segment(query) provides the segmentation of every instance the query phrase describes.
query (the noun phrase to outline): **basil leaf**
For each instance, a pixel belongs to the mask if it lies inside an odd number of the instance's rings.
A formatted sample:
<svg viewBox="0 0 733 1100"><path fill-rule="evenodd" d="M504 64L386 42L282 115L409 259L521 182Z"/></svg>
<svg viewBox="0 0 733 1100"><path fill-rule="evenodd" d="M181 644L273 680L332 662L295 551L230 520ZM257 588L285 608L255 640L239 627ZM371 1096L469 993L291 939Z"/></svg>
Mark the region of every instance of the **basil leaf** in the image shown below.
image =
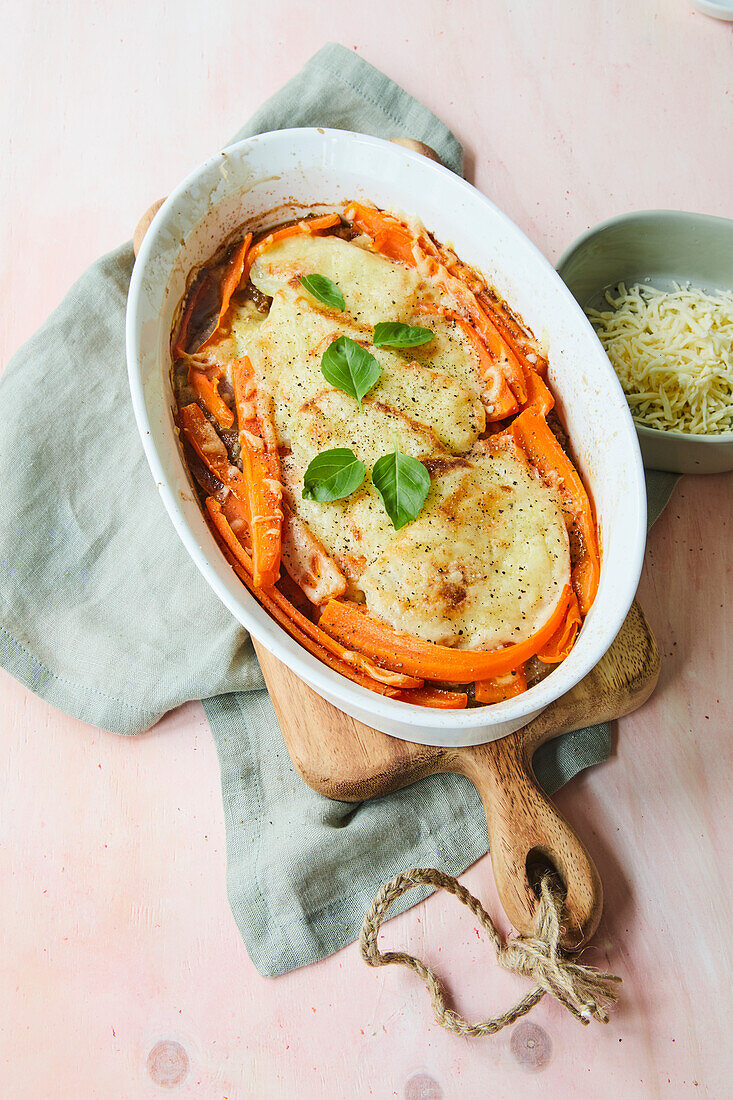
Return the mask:
<svg viewBox="0 0 733 1100"><path fill-rule="evenodd" d="M334 501L348 496L362 484L366 471L366 467L349 448L335 448L320 453L310 463L305 473L302 498L319 502Z"/></svg>
<svg viewBox="0 0 733 1100"><path fill-rule="evenodd" d="M434 334L432 330L419 326L412 326L395 322L380 322L374 327L373 340L374 345L378 347L386 346L395 347L413 347L422 345L433 339Z"/></svg>
<svg viewBox="0 0 733 1100"><path fill-rule="evenodd" d="M380 365L374 356L348 337L340 336L330 344L323 355L321 363L321 372L329 383L356 399L362 412L362 398L375 384L382 373Z"/></svg>
<svg viewBox="0 0 733 1100"><path fill-rule="evenodd" d="M426 499L430 486L430 476L426 467L418 460L401 453L395 440L395 452L384 455L377 460L372 471L372 482L380 496L394 528L398 530L417 517Z"/></svg>
<svg viewBox="0 0 733 1100"><path fill-rule="evenodd" d="M300 277L300 284L318 301L324 305L341 311L345 311L345 302L343 294L338 285L329 278L321 274L313 274Z"/></svg>

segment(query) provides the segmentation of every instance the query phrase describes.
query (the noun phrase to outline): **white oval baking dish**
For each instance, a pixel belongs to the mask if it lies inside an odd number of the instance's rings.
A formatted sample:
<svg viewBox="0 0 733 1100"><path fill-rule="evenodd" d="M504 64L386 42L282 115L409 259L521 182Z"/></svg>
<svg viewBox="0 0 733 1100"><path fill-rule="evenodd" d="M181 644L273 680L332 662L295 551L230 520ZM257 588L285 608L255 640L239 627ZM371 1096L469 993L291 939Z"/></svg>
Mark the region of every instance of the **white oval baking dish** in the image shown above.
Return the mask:
<svg viewBox="0 0 733 1100"><path fill-rule="evenodd" d="M234 145L205 162L171 194L156 215L140 249L131 281L127 317L127 359L134 410L147 458L165 506L189 554L219 598L253 636L323 697L345 712L386 733L425 744L459 746L494 740L518 729L573 686L596 664L615 638L634 597L642 565L646 528L646 498L642 464L635 430L620 384L587 319L555 271L525 235L482 194L450 171L413 152L380 139L338 130L294 129L264 134ZM572 653L550 676L519 697L491 706L452 712L432 710L381 697L350 682L318 661L289 637L245 589L220 552L202 516L180 450L172 413L169 338L173 316L191 268L207 259L238 226L262 227L309 209L341 209L353 197L416 216L445 243L451 243L461 258L480 269L542 341L549 354L549 378L581 469L596 505L603 556L599 592Z"/></svg>

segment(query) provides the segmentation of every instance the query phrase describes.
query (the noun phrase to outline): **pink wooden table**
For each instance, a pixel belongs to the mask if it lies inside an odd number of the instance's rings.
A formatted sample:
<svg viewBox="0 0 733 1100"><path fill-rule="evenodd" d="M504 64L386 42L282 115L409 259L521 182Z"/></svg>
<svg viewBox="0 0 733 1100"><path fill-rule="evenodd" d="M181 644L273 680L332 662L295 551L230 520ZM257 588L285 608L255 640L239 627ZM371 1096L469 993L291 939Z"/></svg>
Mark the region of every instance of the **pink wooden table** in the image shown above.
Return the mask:
<svg viewBox="0 0 733 1100"><path fill-rule="evenodd" d="M127 741L65 717L0 673L0 1004L0 1097L22 1100L53 1098L132 1100L171 1094L209 1098L562 1097L730 1096L731 928L730 799L732 479L722 476L684 482L650 539L640 596L666 656L658 692L642 711L618 724L614 759L573 782L557 799L597 861L607 894L595 959L623 974L622 1002L608 1027L583 1028L546 999L526 1021L492 1039L460 1041L434 1026L421 984L406 971L368 971L353 946L323 963L274 981L260 978L246 956L225 897L223 817L214 747L199 703L183 707L142 738ZM127 4L11 0L3 9L2 182L0 196L1 363L34 330L88 263L129 235L140 212L210 153L329 37L351 45L439 113L467 145L469 173L553 259L586 227L619 211L668 206L731 216L733 28L692 12L684 0L572 3L371 0L210 4L136 0ZM466 910L440 895L388 925L383 941L415 951L450 977L460 1009L475 1018L504 1008L525 986L499 971ZM463 879L497 912L489 860L483 858Z"/></svg>

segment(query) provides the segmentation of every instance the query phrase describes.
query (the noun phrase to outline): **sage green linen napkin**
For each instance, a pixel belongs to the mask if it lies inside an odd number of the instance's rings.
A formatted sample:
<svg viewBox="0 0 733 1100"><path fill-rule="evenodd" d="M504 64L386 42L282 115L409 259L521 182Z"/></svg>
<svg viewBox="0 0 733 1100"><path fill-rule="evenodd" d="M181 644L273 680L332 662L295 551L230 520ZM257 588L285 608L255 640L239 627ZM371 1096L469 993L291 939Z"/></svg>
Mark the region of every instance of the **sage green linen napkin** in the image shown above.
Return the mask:
<svg viewBox="0 0 733 1100"><path fill-rule="evenodd" d="M69 714L118 734L139 734L183 701L202 698L219 754L226 821L228 891L233 912L253 962L263 974L275 975L319 959L356 938L367 903L382 883L401 870L430 864L457 875L488 849L484 817L474 788L459 776L436 776L385 798L357 805L328 801L308 789L292 768L247 634L215 598L181 546L155 490L136 431L127 385L124 340L125 305L133 258L129 243L92 265L45 324L16 355L3 374L0 391L0 664L34 692ZM347 128L386 137L409 136L430 144L449 168L461 172L462 147L438 119L383 75L341 46L327 45L234 138L302 124ZM551 793L583 768L607 758L610 748L609 726L604 725L574 732L544 746L536 761L539 780ZM676 479L660 476L650 486L650 514L662 509ZM416 889L394 906L395 914L425 896Z"/></svg>

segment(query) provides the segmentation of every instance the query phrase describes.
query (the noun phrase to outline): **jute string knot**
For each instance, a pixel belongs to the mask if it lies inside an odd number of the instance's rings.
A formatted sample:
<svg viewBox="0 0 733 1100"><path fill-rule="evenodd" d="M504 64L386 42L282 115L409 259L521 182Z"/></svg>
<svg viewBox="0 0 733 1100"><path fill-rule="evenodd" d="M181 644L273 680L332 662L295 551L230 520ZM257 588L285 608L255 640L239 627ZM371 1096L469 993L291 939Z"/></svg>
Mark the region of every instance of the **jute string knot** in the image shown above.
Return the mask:
<svg viewBox="0 0 733 1100"><path fill-rule="evenodd" d="M549 876L542 878L537 909L537 926L534 936L519 936L503 942L490 917L479 901L454 878L436 870L422 868L402 873L383 886L374 899L364 919L360 937L361 955L370 966L378 967L395 963L408 967L420 977L428 989L436 1022L448 1030L463 1037L492 1035L529 1012L547 992L553 996L582 1024L587 1025L593 1019L608 1023L607 1008L618 1000L614 986L621 981L619 977L579 963L577 953L564 953L560 946L562 926L562 896L553 890ZM534 981L535 988L503 1014L472 1024L447 1006L445 990L436 974L419 959L404 952L380 952L377 942L379 931L390 905L409 890L423 885L446 890L468 907L488 934L494 948L499 966Z"/></svg>

